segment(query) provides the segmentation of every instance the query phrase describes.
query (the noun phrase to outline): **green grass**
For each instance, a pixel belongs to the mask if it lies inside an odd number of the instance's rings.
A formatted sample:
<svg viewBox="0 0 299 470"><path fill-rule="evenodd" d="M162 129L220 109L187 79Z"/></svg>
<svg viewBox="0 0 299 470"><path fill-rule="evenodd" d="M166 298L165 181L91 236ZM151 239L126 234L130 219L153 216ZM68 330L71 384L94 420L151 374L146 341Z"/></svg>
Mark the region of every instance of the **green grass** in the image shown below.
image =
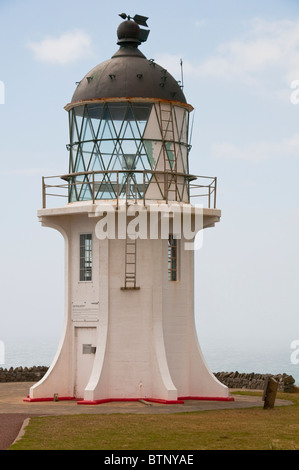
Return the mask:
<svg viewBox="0 0 299 470"><path fill-rule="evenodd" d="M214 411L204 411L189 413L144 415L130 414L106 414L36 417L31 419L23 438L11 447L12 450L205 450L299 450L299 394L278 394L279 398L292 400L293 405L277 407L271 410L265 410L261 407L257 408L237 409Z"/></svg>

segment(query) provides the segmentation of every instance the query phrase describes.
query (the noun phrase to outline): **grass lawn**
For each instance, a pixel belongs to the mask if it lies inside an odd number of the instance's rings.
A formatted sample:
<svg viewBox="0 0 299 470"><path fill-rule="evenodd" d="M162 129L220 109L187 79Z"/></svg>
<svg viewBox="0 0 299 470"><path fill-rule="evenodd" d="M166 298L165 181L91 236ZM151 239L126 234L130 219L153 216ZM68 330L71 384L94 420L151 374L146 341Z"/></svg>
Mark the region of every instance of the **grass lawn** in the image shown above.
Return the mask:
<svg viewBox="0 0 299 470"><path fill-rule="evenodd" d="M130 414L106 414L60 416L32 418L22 439L12 446L10 450L272 450L299 450L299 394L284 394L277 394L278 398L292 400L294 404L289 406L276 407L270 411L259 408L238 409L215 411L204 411L188 413L144 415Z"/></svg>

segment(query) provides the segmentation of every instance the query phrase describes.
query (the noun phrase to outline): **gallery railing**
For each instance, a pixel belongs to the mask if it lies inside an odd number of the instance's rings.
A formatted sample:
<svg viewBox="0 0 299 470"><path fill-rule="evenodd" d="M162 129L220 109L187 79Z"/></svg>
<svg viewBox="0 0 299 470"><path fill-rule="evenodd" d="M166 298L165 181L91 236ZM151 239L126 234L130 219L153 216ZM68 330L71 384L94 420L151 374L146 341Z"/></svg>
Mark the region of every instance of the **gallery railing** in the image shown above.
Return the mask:
<svg viewBox="0 0 299 470"><path fill-rule="evenodd" d="M216 208L217 177L212 177L188 175L184 173L167 171L135 170L107 170L103 171L80 172L57 176L42 177L42 207L47 209L49 197L53 198L60 197L65 198L68 203L73 202L91 200L91 201L113 199L118 201L125 199L134 199L143 201L144 206L147 200L162 200L166 202L174 201L181 202L189 202L201 204L205 207L210 208ZM150 185L155 186L159 193L154 196L148 192Z"/></svg>

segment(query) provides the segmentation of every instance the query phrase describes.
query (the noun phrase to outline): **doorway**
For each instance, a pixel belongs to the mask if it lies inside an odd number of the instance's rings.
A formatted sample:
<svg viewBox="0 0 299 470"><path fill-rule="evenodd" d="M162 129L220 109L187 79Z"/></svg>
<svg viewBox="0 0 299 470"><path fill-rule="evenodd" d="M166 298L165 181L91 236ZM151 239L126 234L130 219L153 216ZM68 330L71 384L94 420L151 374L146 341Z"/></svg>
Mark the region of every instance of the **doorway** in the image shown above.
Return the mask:
<svg viewBox="0 0 299 470"><path fill-rule="evenodd" d="M96 342L96 327L75 327L74 336L75 334L75 359L74 382L74 396L77 398L84 398L84 391L89 381L91 374L93 366L95 355L96 350L95 346Z"/></svg>

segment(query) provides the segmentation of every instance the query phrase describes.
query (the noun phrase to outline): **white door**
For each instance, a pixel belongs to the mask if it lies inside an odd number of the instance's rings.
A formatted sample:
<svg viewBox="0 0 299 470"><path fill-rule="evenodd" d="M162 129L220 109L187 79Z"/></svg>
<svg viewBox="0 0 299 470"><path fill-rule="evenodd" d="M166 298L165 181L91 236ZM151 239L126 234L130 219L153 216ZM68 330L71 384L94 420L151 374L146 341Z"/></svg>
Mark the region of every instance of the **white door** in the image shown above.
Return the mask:
<svg viewBox="0 0 299 470"><path fill-rule="evenodd" d="M89 381L92 370L95 355L96 333L96 327L75 327L75 354L76 360L75 365L74 396L77 398L84 398L84 391Z"/></svg>

